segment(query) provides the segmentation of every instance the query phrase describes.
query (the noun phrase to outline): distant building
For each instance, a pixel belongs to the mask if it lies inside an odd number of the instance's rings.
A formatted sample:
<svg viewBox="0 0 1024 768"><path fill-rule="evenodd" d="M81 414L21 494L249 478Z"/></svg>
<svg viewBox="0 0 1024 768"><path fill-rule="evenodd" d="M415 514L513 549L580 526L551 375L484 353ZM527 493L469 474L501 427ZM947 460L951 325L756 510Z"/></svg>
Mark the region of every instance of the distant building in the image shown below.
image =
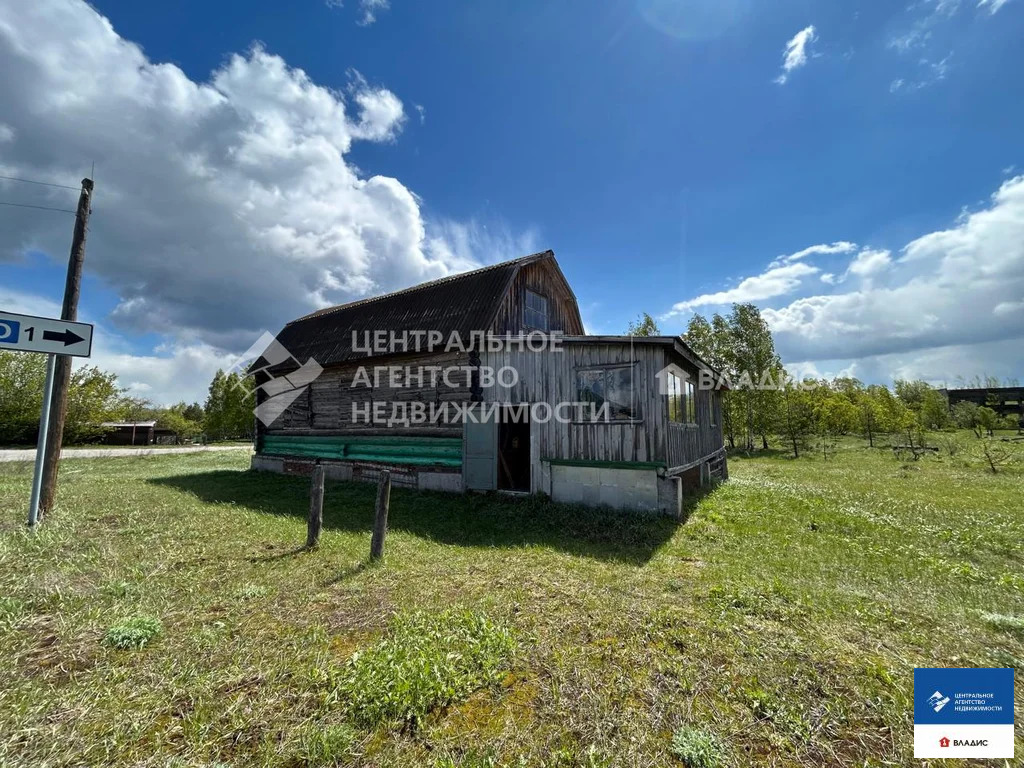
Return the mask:
<svg viewBox="0 0 1024 768"><path fill-rule="evenodd" d="M1024 387L1017 387L999 387L977 388L947 389L940 390L947 398L951 409L956 403L965 401L988 407L995 411L999 416L1004 417L1017 414L1024 425Z"/></svg>
<svg viewBox="0 0 1024 768"><path fill-rule="evenodd" d="M727 476L719 390L698 387L698 379L714 379L717 374L678 337L587 336L575 297L551 250L388 294L314 312L288 324L277 336L291 361L261 359L255 363L258 410L285 393L287 408L267 426L259 422L253 468L307 474L315 460L326 464L329 477L374 481L383 467L391 470L394 483L422 489L546 493L557 501L680 513L683 491ZM375 334L392 339L423 330L448 340L454 333L464 341L490 334L490 343L478 343L469 349L370 348ZM436 413L448 408L468 408L502 417L480 423L471 418L387 424L365 418L382 402L382 414ZM369 381L375 367L412 369L412 379ZM430 367L468 372L464 381L454 381L422 372ZM325 369L307 387L304 379L310 359ZM585 417L586 406L603 410L607 418L597 421ZM504 369L507 375L491 387L482 379ZM532 334L548 344L525 346L522 334ZM295 385L289 393L285 377L291 372Z"/></svg>
<svg viewBox="0 0 1024 768"><path fill-rule="evenodd" d="M175 443L176 437L172 431L157 427L156 420L147 421L109 422L104 422L99 425L105 429L104 442L109 444L146 446L156 443Z"/></svg>

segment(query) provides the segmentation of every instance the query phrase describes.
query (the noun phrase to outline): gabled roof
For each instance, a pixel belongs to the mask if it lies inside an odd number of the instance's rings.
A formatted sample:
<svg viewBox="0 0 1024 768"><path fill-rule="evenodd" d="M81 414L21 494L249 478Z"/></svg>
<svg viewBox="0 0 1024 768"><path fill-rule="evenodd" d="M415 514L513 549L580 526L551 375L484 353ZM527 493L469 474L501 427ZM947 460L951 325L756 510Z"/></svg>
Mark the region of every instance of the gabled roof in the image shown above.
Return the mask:
<svg viewBox="0 0 1024 768"><path fill-rule="evenodd" d="M550 250L450 276L394 292L319 310L289 323L277 336L279 343L303 364L310 358L325 366L368 356L364 350L353 348L353 331L358 332L361 345L363 332L400 333L404 331L440 331L446 338L455 331L468 343L471 331L489 331L510 285L522 266L547 259L554 261L554 253Z"/></svg>

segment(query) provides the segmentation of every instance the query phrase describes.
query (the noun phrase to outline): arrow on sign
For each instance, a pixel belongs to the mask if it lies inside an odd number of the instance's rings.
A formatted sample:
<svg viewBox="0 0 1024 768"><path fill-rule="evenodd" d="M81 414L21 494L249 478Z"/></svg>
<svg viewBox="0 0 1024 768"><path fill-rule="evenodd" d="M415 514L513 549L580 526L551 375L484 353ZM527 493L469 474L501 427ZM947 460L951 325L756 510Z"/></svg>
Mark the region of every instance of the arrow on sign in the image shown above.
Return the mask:
<svg viewBox="0 0 1024 768"><path fill-rule="evenodd" d="M84 340L84 337L78 335L70 329L66 329L64 332L60 333L53 331L44 331L43 336L43 340L63 342L65 346L77 343Z"/></svg>

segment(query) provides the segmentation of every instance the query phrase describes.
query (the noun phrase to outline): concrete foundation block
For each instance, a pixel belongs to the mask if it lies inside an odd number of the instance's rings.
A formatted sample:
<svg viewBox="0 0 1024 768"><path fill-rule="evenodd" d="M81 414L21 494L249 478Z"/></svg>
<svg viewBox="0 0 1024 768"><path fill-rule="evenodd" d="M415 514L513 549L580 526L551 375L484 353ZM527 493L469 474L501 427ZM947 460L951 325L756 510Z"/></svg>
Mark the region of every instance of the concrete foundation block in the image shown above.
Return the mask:
<svg viewBox="0 0 1024 768"><path fill-rule="evenodd" d="M447 492L460 493L464 490L463 485L463 480L461 474L450 472L433 472L421 471L418 476L417 481L417 488L420 490L427 490Z"/></svg>
<svg viewBox="0 0 1024 768"><path fill-rule="evenodd" d="M274 472L278 473L282 473L284 468L284 462L283 458L262 455L258 454L253 454L251 461L251 467L253 470Z"/></svg>
<svg viewBox="0 0 1024 768"><path fill-rule="evenodd" d="M351 465L328 463L324 463L324 472L325 478L334 481L350 481L353 477L353 471Z"/></svg>

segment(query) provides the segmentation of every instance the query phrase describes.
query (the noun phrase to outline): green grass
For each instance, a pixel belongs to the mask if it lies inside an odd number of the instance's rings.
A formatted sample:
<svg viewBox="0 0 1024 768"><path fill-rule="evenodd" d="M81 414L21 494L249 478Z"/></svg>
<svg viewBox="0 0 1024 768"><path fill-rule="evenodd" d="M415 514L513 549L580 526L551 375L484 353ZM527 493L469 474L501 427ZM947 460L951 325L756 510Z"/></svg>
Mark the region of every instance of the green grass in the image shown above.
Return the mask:
<svg viewBox="0 0 1024 768"><path fill-rule="evenodd" d="M304 551L308 480L247 472L244 452L79 460L62 468L59 507L33 534L24 528L30 469L18 463L0 467L0 765L251 766L353 765L488 766L676 766L706 758L724 766L913 765L911 698L914 666L1024 666L1024 519L1021 464L990 474L968 449L907 461L845 441L836 457L789 459L780 453L730 460L731 481L693 503L686 523L490 497L453 497L393 489L385 559L367 563L375 487L328 483L321 547ZM138 650L121 650L103 639L127 617L152 617L163 631Z"/></svg>
<svg viewBox="0 0 1024 768"><path fill-rule="evenodd" d="M124 618L111 626L104 635L103 642L109 646L123 650L140 650L161 634L163 630L162 623L157 619L149 616L137 615Z"/></svg>

